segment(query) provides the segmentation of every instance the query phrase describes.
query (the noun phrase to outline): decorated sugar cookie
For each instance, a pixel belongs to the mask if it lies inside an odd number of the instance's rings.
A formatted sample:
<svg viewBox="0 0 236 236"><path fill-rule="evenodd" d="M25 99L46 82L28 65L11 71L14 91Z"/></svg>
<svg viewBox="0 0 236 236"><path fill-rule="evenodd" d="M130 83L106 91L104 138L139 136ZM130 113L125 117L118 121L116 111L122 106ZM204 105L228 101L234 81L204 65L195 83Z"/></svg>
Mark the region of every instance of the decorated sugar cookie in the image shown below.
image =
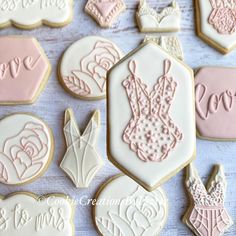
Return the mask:
<svg viewBox="0 0 236 236"><path fill-rule="evenodd" d="M9 105L24 104L28 104L32 103L36 100L46 84L51 71L51 67L49 62L45 54L36 39L30 37L10 36L4 36L0 38L0 104Z"/></svg>
<svg viewBox="0 0 236 236"><path fill-rule="evenodd" d="M196 121L197 125L198 135L203 138L213 140L236 140L236 128L233 124L236 116L236 93L235 89L236 85L236 68L214 67L203 67L196 72L195 79L195 85Z"/></svg>
<svg viewBox="0 0 236 236"><path fill-rule="evenodd" d="M145 36L144 42L148 42L151 41L156 43L170 54L170 55L175 57L181 60L185 59L184 58L182 47L180 42L178 38L179 37L173 36L162 36L158 37L154 36Z"/></svg>
<svg viewBox="0 0 236 236"><path fill-rule="evenodd" d="M152 192L148 192L127 176L119 175L110 180L102 186L97 195L96 199L98 204L94 208L94 217L97 229L101 235L106 236L114 235L145 236L155 236L159 234L165 224L168 214L168 201L165 192L160 188L159 188Z"/></svg>
<svg viewBox="0 0 236 236"><path fill-rule="evenodd" d="M139 29L142 32L170 32L179 31L180 29L181 12L178 3L174 0L172 1L171 5L165 8L161 11L159 13L148 5L147 0L138 0L140 1L138 9L136 13L136 17Z"/></svg>
<svg viewBox="0 0 236 236"><path fill-rule="evenodd" d="M202 181L198 175L196 168L191 164L188 168L186 183L187 190L191 200L191 205L185 215L183 220L186 225L198 236L221 236L233 223L228 213L224 206L224 202L226 189L226 181L223 169L223 166L217 165L214 172L209 181L206 189L202 182Z"/></svg>
<svg viewBox="0 0 236 236"><path fill-rule="evenodd" d="M5 197L0 195L0 236L49 236L53 235L56 236L74 236L74 210L71 204L72 200L68 196L61 194L50 194L43 196L36 196L35 194L28 192L18 192L9 195Z"/></svg>
<svg viewBox="0 0 236 236"><path fill-rule="evenodd" d="M113 67L109 73L108 80L108 158L119 168L134 179L149 191L153 190L176 173L190 162L195 157L195 121L193 75L192 70L180 61L171 56L155 43L150 42L143 44L137 49L132 52Z"/></svg>
<svg viewBox="0 0 236 236"><path fill-rule="evenodd" d="M126 8L126 6L123 0L88 0L88 1L85 7L85 12L93 17L96 22L102 27L106 28L112 26L113 23L116 19Z"/></svg>
<svg viewBox="0 0 236 236"><path fill-rule="evenodd" d="M197 34L205 41L210 45L225 54L229 52L235 48L236 44L236 20L235 15L236 5L235 1L221 0L195 0L196 10L196 16Z"/></svg>
<svg viewBox="0 0 236 236"><path fill-rule="evenodd" d="M54 148L54 143L52 133L48 126L40 119L30 114L18 113L16 114L10 115L4 118L0 122L0 182L9 185L16 185L31 182L43 174L49 165L53 156Z"/></svg>
<svg viewBox="0 0 236 236"><path fill-rule="evenodd" d="M81 134L73 113L72 109L67 109L65 113L64 126L64 133L66 141L67 149L64 157L60 165L61 168L63 169L73 182L77 188L87 188L94 177L103 165L102 159L97 152L95 146L99 129L100 123L100 111L95 111L84 132Z"/></svg>
<svg viewBox="0 0 236 236"><path fill-rule="evenodd" d="M61 83L66 90L75 97L89 100L94 99L102 99L106 97L106 88L107 74L108 70L122 58L123 54L119 48L115 44L108 40L104 38L95 36L90 36L82 39L76 42L67 49L62 58L59 68L59 78Z"/></svg>
<svg viewBox="0 0 236 236"><path fill-rule="evenodd" d="M71 22L72 18L72 14L73 0L0 0L0 28L6 27L12 25L20 28L27 29L31 29L39 26L43 24L53 27L60 27L65 25Z"/></svg>

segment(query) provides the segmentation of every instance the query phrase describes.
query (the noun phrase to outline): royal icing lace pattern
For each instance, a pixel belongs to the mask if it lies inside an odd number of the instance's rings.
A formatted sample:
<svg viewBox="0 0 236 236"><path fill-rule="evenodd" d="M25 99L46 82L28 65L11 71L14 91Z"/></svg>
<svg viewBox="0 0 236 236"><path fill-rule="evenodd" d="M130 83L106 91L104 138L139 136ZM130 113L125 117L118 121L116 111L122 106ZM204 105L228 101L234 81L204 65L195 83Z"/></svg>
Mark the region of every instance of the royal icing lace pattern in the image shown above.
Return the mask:
<svg viewBox="0 0 236 236"><path fill-rule="evenodd" d="M94 46L92 50L90 51L88 55L84 56L80 61L80 69L72 69L71 72L72 75L67 76L63 75L62 78L65 85L70 91L77 95L82 96L88 97L94 95L95 91L99 90L101 94L104 94L106 90L106 78L108 70L121 59L121 55L112 43L105 41L97 41ZM90 83L84 79L83 80L83 75L88 76L92 82Z"/></svg>
<svg viewBox="0 0 236 236"><path fill-rule="evenodd" d="M167 201L162 191L156 190L152 192L148 192L144 191L141 187L137 187L136 191L128 196L121 199L119 199L119 203L117 211L110 210L106 213L108 217L97 217L95 218L99 231L104 235L112 235L116 236L120 235L147 236L153 236L158 234L164 225L167 214Z"/></svg>
<svg viewBox="0 0 236 236"><path fill-rule="evenodd" d="M126 6L123 0L88 0L88 1L85 7L85 11L94 18L101 27L109 27L121 13L125 10Z"/></svg>
<svg viewBox="0 0 236 236"><path fill-rule="evenodd" d="M165 8L159 13L148 5L147 0L140 0L140 2L138 10L136 14L137 20L139 24L138 25L140 29L141 32L145 32L154 31L158 32L163 31L178 31L180 28L180 24L181 12L178 3L175 1L176 0L172 1L171 5Z"/></svg>
<svg viewBox="0 0 236 236"><path fill-rule="evenodd" d="M192 201L193 207L190 211L187 218L187 222L191 227L195 231L201 236L220 236L227 229L232 225L232 221L225 208L224 207L224 201L226 189L226 182L222 166L216 166L217 170L212 178L208 189L206 189L197 173L197 171L192 164L189 167L189 174L186 183L187 189L191 197Z"/></svg>
<svg viewBox="0 0 236 236"><path fill-rule="evenodd" d="M236 30L236 4L235 0L209 0L212 7L212 11L211 12L208 20L209 24L211 24L219 34L233 34Z"/></svg>
<svg viewBox="0 0 236 236"><path fill-rule="evenodd" d="M131 150L135 152L142 161L151 161L160 162L167 158L170 151L174 149L176 145L182 138L182 133L174 123L170 116L170 111L173 99L177 88L177 84L169 74L171 67L171 61L167 60L164 61L164 71L162 76L157 81L152 90L150 90L146 84L137 76L137 62L132 59L129 63L130 76L127 79L123 81L123 85L126 90L129 102L133 115L123 134L123 141L129 144Z"/></svg>
<svg viewBox="0 0 236 236"><path fill-rule="evenodd" d="M103 165L103 161L95 149L95 145L97 138L99 127L100 113L97 111L95 112L82 135L80 132L79 128L76 123L72 110L68 109L65 113L65 120L64 133L66 141L67 150L61 163L60 166L71 179L77 188L84 188L88 187L93 178Z"/></svg>
<svg viewBox="0 0 236 236"><path fill-rule="evenodd" d="M50 147L48 146L49 138L47 134L43 125L35 122L27 122L22 129L14 136L7 138L4 143L1 150L0 155L0 180L2 183L11 184L12 181L17 182L23 182L36 176L43 168L45 164L45 160L47 160Z"/></svg>

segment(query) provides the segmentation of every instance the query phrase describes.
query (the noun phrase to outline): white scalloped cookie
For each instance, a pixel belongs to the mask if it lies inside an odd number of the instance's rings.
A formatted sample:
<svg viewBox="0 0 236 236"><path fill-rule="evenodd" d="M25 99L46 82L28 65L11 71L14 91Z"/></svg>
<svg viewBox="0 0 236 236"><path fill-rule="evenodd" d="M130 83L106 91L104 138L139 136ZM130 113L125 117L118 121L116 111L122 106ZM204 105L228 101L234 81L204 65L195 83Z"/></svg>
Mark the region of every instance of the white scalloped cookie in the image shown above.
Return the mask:
<svg viewBox="0 0 236 236"><path fill-rule="evenodd" d="M155 236L159 234L165 224L168 214L168 201L165 192L160 188L159 188L152 192L148 192L127 176L119 175L111 179L101 187L97 195L96 200L97 203L94 208L94 216L97 229L104 236L116 235L137 236Z"/></svg>
<svg viewBox="0 0 236 236"><path fill-rule="evenodd" d="M30 114L16 113L17 114L9 115L0 121L0 182L5 184L12 185L24 184L32 181L43 174L51 162L54 150L54 142L52 132L42 120Z"/></svg>
<svg viewBox="0 0 236 236"><path fill-rule="evenodd" d="M95 36L89 36L79 40L73 44L67 49L62 58L59 68L59 78L61 83L66 90L72 95L78 98L89 100L94 99L102 99L106 97L106 84L107 74L108 70L122 58L123 54L119 48L112 42L104 38Z"/></svg>

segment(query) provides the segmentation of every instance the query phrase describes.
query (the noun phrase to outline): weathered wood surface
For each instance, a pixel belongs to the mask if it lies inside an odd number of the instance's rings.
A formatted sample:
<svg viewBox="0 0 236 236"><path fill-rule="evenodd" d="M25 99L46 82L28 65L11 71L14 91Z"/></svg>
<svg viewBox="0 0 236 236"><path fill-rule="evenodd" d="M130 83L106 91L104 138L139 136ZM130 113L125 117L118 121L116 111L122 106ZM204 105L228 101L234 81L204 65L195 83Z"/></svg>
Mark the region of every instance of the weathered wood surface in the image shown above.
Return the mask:
<svg viewBox="0 0 236 236"><path fill-rule="evenodd" d="M120 17L111 29L102 29L87 15L83 11L86 1L84 0L75 0L74 13L74 18L72 23L66 27L59 29L51 29L47 27L41 27L37 29L29 31L24 31L12 28L0 30L0 35L30 35L34 36L38 39L45 50L53 66L53 71L45 90L42 93L39 99L34 105L26 106L5 106L0 108L0 117L13 112L32 112L43 118L50 126L53 129L56 143L55 148L55 156L53 162L44 176L33 183L25 186L17 187L0 186L0 194L4 195L13 192L21 190L34 192L38 194L44 194L54 192L62 192L76 199L92 198L99 187L105 180L119 172L106 158L105 146L106 114L105 101L88 102L75 99L65 92L58 82L56 74L58 60L65 49L73 42L87 35L100 35L111 39L119 45L124 52L128 52L136 47L144 39L144 34L139 34L134 16L138 1L134 0L125 0L127 5L127 9ZM101 124L102 124L99 140L98 149L102 156L105 162L105 166L99 173L89 188L84 190L76 189L71 182L59 168L60 161L65 151L65 145L62 130L64 110L68 107L73 108L81 128L84 128L91 114L94 109L100 109L102 114ZM215 142L203 141L197 140L197 157L196 164L202 177L206 181L212 169L212 165L216 163L220 163L224 164L228 183L226 206L234 221L236 220L236 143L231 142ZM194 29L194 22L193 5L191 0L178 0L182 11L182 29L179 36L183 45L185 56L185 60L191 67L196 68L202 65L217 65L236 66L236 51L224 57L200 40L195 34ZM161 234L164 236L187 236L192 234L180 220L188 206L188 201L183 184L184 173L182 171L163 186L167 192L169 200L169 218ZM76 226L76 236L82 235L87 236L97 235L91 217L91 205L87 206L77 205L76 210L75 224ZM149 0L152 7L158 5L164 7L168 1L164 0ZM234 224L225 235L236 235L236 227Z"/></svg>

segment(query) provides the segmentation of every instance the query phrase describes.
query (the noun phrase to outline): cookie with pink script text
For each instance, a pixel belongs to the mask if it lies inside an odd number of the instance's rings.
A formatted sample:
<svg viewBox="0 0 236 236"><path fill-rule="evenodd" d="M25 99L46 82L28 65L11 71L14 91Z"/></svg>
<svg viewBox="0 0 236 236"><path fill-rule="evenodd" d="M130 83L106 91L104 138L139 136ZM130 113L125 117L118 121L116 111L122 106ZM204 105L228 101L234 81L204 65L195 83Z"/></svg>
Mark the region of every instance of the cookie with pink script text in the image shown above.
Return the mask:
<svg viewBox="0 0 236 236"><path fill-rule="evenodd" d="M212 67L203 67L196 72L195 79L195 93L196 115L197 130L198 136L205 139L216 140L236 140L236 128L234 124L236 113L236 68Z"/></svg>
<svg viewBox="0 0 236 236"><path fill-rule="evenodd" d="M191 204L188 210L183 219L183 222L198 236L222 236L227 229L233 224L232 220L224 206L225 195L226 191L226 181L224 173L223 166L219 165L216 165L213 173L208 182L207 189L204 185L201 179L198 174L197 170L192 163L187 168L187 174L185 183L189 196L191 200Z"/></svg>
<svg viewBox="0 0 236 236"><path fill-rule="evenodd" d="M37 40L31 37L9 36L0 37L0 104L7 105L26 104L30 104L34 102L38 97L42 90L43 90L48 79L51 71L51 66L43 50L40 46Z"/></svg>
<svg viewBox="0 0 236 236"><path fill-rule="evenodd" d="M54 141L52 132L45 122L33 115L25 113L18 113L7 116L0 121L0 182L9 185L14 185L25 184L33 181L45 172L51 162L54 151Z"/></svg>

